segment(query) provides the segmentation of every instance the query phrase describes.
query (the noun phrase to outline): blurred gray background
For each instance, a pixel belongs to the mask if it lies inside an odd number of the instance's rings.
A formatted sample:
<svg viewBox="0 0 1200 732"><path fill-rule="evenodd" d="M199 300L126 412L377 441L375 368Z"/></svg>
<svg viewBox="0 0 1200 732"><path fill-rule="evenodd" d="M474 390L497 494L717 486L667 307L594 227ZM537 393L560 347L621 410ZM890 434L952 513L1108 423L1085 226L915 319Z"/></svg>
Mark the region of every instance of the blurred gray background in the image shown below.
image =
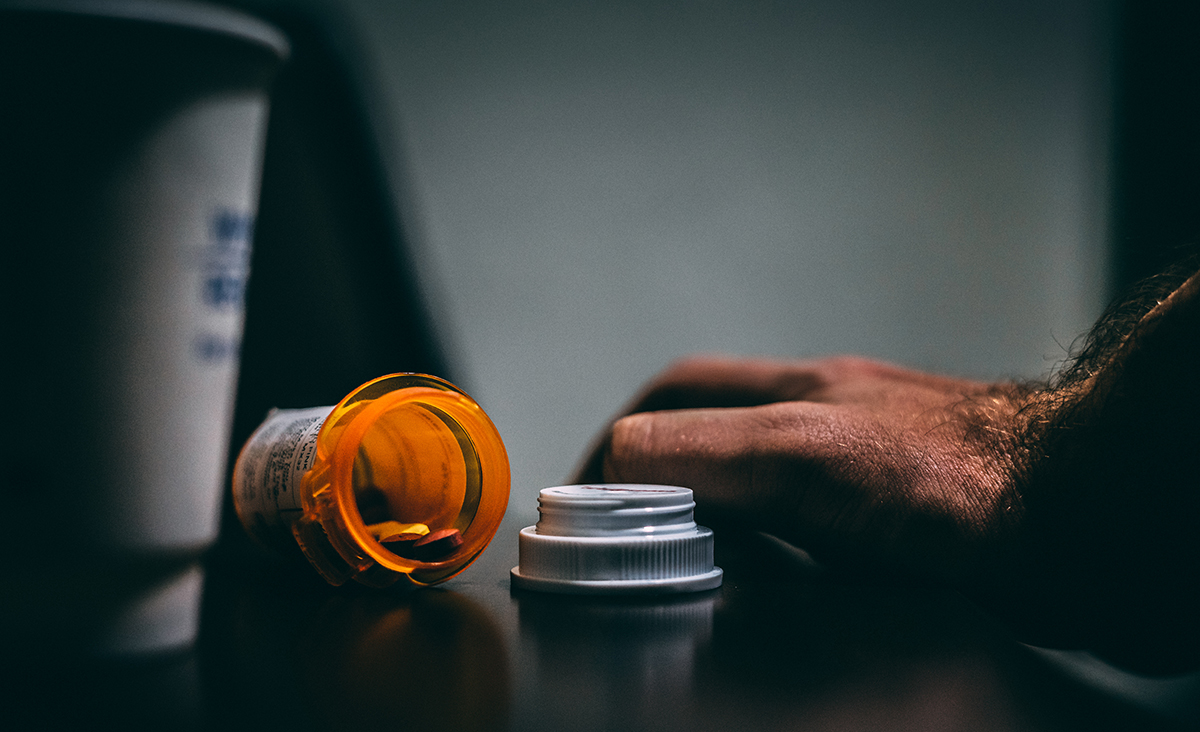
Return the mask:
<svg viewBox="0 0 1200 732"><path fill-rule="evenodd" d="M317 14L353 68L421 291L456 382L482 403L505 437L514 471L511 512L534 516L538 489L564 481L595 433L641 384L677 357L697 351L799 357L856 352L924 369L988 379L1043 377L1099 313L1110 294L1109 205L1113 4L1081 1L976 3L929 0L908 3L819 0L804 2L465 2L340 0L265 4L302 6Z"/></svg>

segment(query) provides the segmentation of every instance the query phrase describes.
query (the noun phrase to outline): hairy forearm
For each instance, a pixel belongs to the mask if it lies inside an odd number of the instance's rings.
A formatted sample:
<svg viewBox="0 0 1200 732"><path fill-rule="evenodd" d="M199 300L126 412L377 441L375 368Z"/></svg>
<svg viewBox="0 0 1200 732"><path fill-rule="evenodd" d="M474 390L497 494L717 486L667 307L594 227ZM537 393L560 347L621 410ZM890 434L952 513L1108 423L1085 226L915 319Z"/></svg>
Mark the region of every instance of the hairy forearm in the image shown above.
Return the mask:
<svg viewBox="0 0 1200 732"><path fill-rule="evenodd" d="M1189 265L1142 284L1131 296L1114 305L1093 330L1077 357L1047 388L1032 396L1022 413L1029 467L1019 490L1024 510L1021 547L1010 565L1011 575L995 586L1010 589L1010 595L989 598L1063 643L1085 645L1119 662L1147 670L1168 671L1200 663L1200 459L1200 278Z"/></svg>

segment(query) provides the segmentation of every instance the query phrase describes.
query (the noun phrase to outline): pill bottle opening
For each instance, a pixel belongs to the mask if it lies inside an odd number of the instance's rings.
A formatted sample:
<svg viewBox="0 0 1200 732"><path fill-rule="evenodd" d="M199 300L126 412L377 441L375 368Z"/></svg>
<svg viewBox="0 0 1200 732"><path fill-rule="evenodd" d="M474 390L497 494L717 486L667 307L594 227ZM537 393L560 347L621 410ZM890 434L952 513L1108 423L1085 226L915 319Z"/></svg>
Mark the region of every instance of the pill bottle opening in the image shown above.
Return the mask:
<svg viewBox="0 0 1200 732"><path fill-rule="evenodd" d="M404 375L369 383L338 405L325 425L330 435L318 437L318 455L332 445L330 485L341 522L369 558L386 569L407 574L418 584L433 584L458 573L486 548L502 519L508 500L509 474L506 452L494 426L475 402L447 383L428 376Z"/></svg>

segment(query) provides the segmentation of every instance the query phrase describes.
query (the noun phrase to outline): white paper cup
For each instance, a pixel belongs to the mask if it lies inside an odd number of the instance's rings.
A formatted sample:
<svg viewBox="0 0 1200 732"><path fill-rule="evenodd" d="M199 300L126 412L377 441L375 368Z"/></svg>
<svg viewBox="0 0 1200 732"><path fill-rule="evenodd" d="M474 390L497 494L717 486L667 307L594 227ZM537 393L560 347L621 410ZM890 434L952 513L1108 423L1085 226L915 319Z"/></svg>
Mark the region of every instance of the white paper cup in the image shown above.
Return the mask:
<svg viewBox="0 0 1200 732"><path fill-rule="evenodd" d="M2 489L9 528L0 531L7 587L0 595L0 617L7 620L0 653L30 656L158 651L187 646L195 639L201 583L194 563L216 537L243 319L243 302L266 125L269 81L288 51L284 37L268 25L234 12L199 5L152 2L0 4L0 217L5 263L3 320L5 377Z"/></svg>

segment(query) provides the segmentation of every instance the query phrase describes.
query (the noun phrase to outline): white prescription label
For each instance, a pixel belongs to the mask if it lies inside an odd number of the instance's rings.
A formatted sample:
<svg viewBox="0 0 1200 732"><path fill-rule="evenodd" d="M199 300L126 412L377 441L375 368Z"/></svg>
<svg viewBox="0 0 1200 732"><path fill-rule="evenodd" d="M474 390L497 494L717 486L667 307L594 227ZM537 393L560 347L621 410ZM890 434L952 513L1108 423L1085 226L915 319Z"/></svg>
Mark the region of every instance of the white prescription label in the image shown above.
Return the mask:
<svg viewBox="0 0 1200 732"><path fill-rule="evenodd" d="M291 526L302 514L302 504L299 490L303 475L311 468L315 458L317 435L334 407L318 407L309 409L273 410L246 443L239 457L233 479L234 500L239 518L248 532L258 540L270 546L279 546L281 540L291 544Z"/></svg>

